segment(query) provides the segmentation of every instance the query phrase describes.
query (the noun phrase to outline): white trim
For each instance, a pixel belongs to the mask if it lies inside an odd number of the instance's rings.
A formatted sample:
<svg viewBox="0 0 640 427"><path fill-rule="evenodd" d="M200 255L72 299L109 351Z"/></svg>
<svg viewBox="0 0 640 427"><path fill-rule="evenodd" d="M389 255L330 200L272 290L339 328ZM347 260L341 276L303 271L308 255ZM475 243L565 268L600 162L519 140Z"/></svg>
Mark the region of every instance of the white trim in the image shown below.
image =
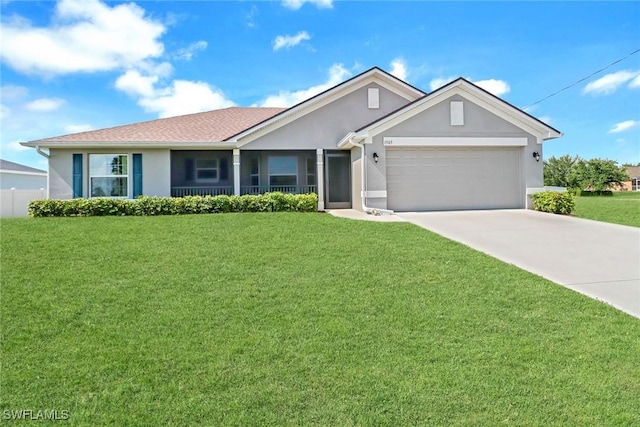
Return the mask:
<svg viewBox="0 0 640 427"><path fill-rule="evenodd" d="M240 154L240 149L233 149L232 153L233 161L233 167L234 195L239 196L241 191L240 170L241 159Z"/></svg>
<svg viewBox="0 0 640 427"><path fill-rule="evenodd" d="M366 198L386 198L387 196L387 191L385 190L380 190L376 191L361 191L361 197Z"/></svg>
<svg viewBox="0 0 640 427"><path fill-rule="evenodd" d="M368 88L368 108L371 109L378 109L380 108L379 95L379 88Z"/></svg>
<svg viewBox="0 0 640 427"><path fill-rule="evenodd" d="M254 127L248 129L233 138L228 142L237 142L237 146L241 147L295 120L370 84L374 83L398 95L411 102L425 95L425 93L403 82L396 79L377 69L373 69L368 72L335 86L324 93L303 102Z"/></svg>
<svg viewBox="0 0 640 427"><path fill-rule="evenodd" d="M472 102L534 136L542 140L557 138L563 135L547 125L537 121L508 104L485 93L464 80L460 80L445 88L437 90L410 105L358 132L356 137L372 137L387 131L414 116L442 102L456 94Z"/></svg>
<svg viewBox="0 0 640 427"><path fill-rule="evenodd" d="M89 152L86 153L87 177L87 193L84 192L84 182L83 185L83 194L87 194L89 198L107 197L110 198L130 198L130 195L133 194L132 163L132 153L93 153ZM108 156L117 157L123 156L127 158L126 169L126 174L120 175L96 175L92 174L91 165L91 156ZM94 196L92 193L93 188L92 183L92 178L126 178L127 182L126 184L127 194L124 196L112 196L108 195L100 196ZM84 167L83 172L84 174Z"/></svg>
<svg viewBox="0 0 640 427"><path fill-rule="evenodd" d="M450 126L464 126L464 105L463 101L450 101Z"/></svg>
<svg viewBox="0 0 640 427"><path fill-rule="evenodd" d="M469 146L475 147L480 146L486 147L493 146L505 147L514 146L527 146L527 138L523 137L497 137L493 138L489 137L383 137L383 145L387 147L419 147L448 146L452 147Z"/></svg>
<svg viewBox="0 0 640 427"><path fill-rule="evenodd" d="M323 149L316 149L317 173L316 177L317 181L318 210L319 211L324 211L325 208L324 203L324 154Z"/></svg>
<svg viewBox="0 0 640 427"><path fill-rule="evenodd" d="M34 172L22 171L8 170L0 169L0 173L5 174L25 175L34 176L39 176L43 177L47 176L47 172Z"/></svg>
<svg viewBox="0 0 640 427"><path fill-rule="evenodd" d="M55 142L38 142L37 145L43 148L72 148L77 150L99 148L119 148L126 149L137 148L141 149L156 148L165 148L175 150L184 150L201 149L205 148L208 150L227 150L237 148L236 143L202 142L172 142L168 141L160 142L115 142L111 141L95 142L73 142L57 141ZM36 143L26 142L28 143L20 143L22 146L36 148Z"/></svg>

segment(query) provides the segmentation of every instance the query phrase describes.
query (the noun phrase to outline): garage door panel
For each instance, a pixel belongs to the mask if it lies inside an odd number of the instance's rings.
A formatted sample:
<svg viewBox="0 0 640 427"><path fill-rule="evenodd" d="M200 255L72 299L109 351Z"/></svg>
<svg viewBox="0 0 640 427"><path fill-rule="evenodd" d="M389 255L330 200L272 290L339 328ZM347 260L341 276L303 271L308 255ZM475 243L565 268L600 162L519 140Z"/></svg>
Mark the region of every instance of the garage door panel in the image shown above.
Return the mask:
<svg viewBox="0 0 640 427"><path fill-rule="evenodd" d="M427 210L521 208L523 203L520 168L521 148L469 148L451 149L431 148L389 149L387 151L387 184L388 208L399 211Z"/></svg>

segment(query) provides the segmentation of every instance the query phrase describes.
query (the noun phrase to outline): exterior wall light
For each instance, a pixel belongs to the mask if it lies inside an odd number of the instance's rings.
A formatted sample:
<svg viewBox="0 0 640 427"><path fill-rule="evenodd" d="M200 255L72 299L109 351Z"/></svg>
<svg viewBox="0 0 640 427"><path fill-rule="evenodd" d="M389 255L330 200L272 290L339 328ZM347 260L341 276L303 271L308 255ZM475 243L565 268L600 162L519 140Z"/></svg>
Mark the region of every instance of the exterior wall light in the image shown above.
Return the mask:
<svg viewBox="0 0 640 427"><path fill-rule="evenodd" d="M533 152L532 156L534 157L537 162L539 162L541 157L539 152Z"/></svg>
<svg viewBox="0 0 640 427"><path fill-rule="evenodd" d="M375 151L372 156L375 163L378 163L379 157L379 156Z"/></svg>

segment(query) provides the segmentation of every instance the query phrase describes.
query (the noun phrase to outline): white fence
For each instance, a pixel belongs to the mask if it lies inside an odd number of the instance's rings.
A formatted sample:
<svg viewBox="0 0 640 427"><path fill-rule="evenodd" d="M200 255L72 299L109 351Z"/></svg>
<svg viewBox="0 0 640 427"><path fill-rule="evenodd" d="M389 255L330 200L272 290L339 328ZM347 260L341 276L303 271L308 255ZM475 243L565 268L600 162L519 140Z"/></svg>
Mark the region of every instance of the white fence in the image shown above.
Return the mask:
<svg viewBox="0 0 640 427"><path fill-rule="evenodd" d="M38 199L43 199L47 198L47 193L46 189L32 190L17 189L13 188L8 190L0 190L0 217L4 218L9 217L26 217L27 215L28 205L31 200Z"/></svg>

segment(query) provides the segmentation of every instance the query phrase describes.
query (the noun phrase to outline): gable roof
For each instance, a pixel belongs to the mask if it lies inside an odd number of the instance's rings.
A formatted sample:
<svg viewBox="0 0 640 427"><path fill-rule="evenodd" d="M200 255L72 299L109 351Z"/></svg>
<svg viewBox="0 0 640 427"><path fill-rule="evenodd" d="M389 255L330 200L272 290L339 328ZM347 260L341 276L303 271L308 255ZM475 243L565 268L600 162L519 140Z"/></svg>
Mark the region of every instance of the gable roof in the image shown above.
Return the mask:
<svg viewBox="0 0 640 427"><path fill-rule="evenodd" d="M347 135L338 143L338 147L347 147L349 141L353 136L360 140L367 136L376 135L388 128L395 126L399 122L405 120L427 109L448 97L457 93L467 98L522 129L534 135L540 136L542 140L557 138L561 136L561 132L533 116L463 78L459 78L404 106L362 127Z"/></svg>
<svg viewBox="0 0 640 427"><path fill-rule="evenodd" d="M229 138L229 141L239 141L250 136L261 135L266 131L271 131L288 123L331 102L337 98L345 95L361 87L370 82L376 83L385 88L390 90L406 99L410 102L426 95L423 91L392 75L377 67L374 67L301 102L270 118ZM244 140L242 145L248 142Z"/></svg>
<svg viewBox="0 0 640 427"><path fill-rule="evenodd" d="M223 141L243 130L251 127L285 110L285 108L253 108L232 107L223 109L172 117L142 122L102 129L31 141L29 145L42 145L53 142L74 142L81 143L116 142L137 143L170 142L181 143L204 142L214 143Z"/></svg>
<svg viewBox="0 0 640 427"><path fill-rule="evenodd" d="M239 140L262 130L270 131L333 100L335 96L341 96L361 86L363 82L374 81L384 87L390 88L411 102L425 93L411 85L389 74L376 66L289 108L243 107L235 107L160 119L31 141L20 144L32 147L40 146L44 147L72 145L106 146L143 144L147 146L159 145L164 146L179 142L184 148L190 145L199 146L203 144L220 143L220 146L236 146Z"/></svg>
<svg viewBox="0 0 640 427"><path fill-rule="evenodd" d="M0 159L0 171L5 172L10 172L28 174L40 174L45 175L48 173L44 170L38 169L13 162L5 160Z"/></svg>

